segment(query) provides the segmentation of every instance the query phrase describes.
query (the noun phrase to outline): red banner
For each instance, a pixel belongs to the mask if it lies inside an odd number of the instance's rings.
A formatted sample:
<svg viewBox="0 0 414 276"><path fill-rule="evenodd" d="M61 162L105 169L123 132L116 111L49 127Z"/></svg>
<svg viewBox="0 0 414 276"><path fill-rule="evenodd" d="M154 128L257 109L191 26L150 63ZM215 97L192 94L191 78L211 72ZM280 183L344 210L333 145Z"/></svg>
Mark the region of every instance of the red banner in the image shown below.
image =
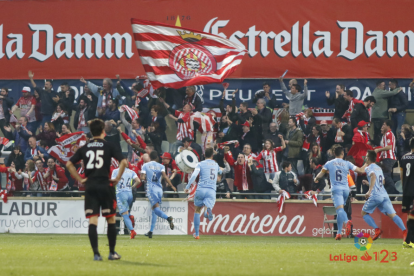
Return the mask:
<svg viewBox="0 0 414 276"><path fill-rule="evenodd" d="M296 236L321 237L323 230L323 218L324 216L322 206L333 206L330 204L319 204L316 208L311 200L303 203L290 203L287 200L284 205L283 212L279 213L275 202L270 203L242 202L217 202L213 210L214 220L210 222L201 215L200 230L200 235L249 235L272 236ZM378 226L382 228L384 232L382 238L402 238L402 232L388 217L382 216L377 209L372 215ZM361 232L374 234L374 230L365 222L361 216L362 204L357 203L352 205L352 220L354 227L354 236ZM194 211L194 206L192 202L189 202L188 234L194 233L193 221ZM330 237L331 233L330 229L326 229L324 236ZM400 214L400 206L395 205L398 214ZM342 232L345 233L345 227ZM330 215L328 218L333 219ZM324 226L328 228L328 224Z"/></svg>
<svg viewBox="0 0 414 276"><path fill-rule="evenodd" d="M77 79L82 76L88 79L108 77L114 78L117 73L123 78L131 78L144 73L134 42L130 19L135 18L175 25L216 34L245 47L248 51L241 65L231 77L236 78L277 78L288 68L287 78L412 78L410 69L414 50L414 17L406 15L408 9L413 3L409 0L388 1L384 0L357 0L335 1L322 0L317 2L295 0L284 2L268 0L262 1L244 1L242 6L238 0L218 1L182 1L178 4L174 1L129 1L125 0L111 1L68 1L0 1L2 15L0 26L0 75L2 79L27 79L27 70L35 71L35 78Z"/></svg>

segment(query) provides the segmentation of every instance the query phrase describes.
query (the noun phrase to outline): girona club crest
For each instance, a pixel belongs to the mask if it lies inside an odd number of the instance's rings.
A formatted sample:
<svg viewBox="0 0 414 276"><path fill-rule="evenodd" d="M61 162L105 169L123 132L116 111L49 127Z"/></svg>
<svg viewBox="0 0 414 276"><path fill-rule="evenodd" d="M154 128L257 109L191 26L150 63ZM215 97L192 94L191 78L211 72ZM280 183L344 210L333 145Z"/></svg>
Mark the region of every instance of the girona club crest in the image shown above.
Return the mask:
<svg viewBox="0 0 414 276"><path fill-rule="evenodd" d="M204 38L198 34L196 35L192 32L188 33L179 31L177 31L184 40L190 43L186 43L176 46L171 52L169 59L169 67L174 70L177 76L184 80L191 79L198 76L207 75L211 74L215 72L217 68L217 63L213 55L209 50L202 46L196 43Z"/></svg>

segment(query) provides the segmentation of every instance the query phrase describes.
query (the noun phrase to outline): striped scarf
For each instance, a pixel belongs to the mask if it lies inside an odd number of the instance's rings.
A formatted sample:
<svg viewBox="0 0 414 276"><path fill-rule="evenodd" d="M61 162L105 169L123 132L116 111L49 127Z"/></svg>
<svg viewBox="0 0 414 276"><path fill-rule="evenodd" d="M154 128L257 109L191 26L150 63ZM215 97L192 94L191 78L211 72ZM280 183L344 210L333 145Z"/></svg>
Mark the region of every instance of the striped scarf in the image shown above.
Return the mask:
<svg viewBox="0 0 414 276"><path fill-rule="evenodd" d="M139 117L139 116L135 110L130 107L126 105L123 105L118 108L120 112L124 112L126 111L129 115L132 120L138 119Z"/></svg>

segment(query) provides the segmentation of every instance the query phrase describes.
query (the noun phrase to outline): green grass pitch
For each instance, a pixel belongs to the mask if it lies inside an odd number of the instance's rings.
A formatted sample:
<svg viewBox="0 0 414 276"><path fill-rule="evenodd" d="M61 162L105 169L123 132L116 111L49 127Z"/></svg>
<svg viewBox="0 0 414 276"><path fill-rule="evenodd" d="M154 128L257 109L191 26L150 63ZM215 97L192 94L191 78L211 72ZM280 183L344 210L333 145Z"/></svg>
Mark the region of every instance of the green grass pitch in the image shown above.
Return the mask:
<svg viewBox="0 0 414 276"><path fill-rule="evenodd" d="M40 275L44 276L53 275L99 276L112 275L234 275L327 275L331 276L344 275L414 275L414 267L410 267L410 263L414 261L414 249L402 249L401 240L387 239L378 239L367 252L374 258L366 263L359 258L364 254L353 246L353 239L345 239L336 242L333 238L271 237L232 236L201 236L199 240L195 240L190 236L155 236L151 239L140 235L131 241L127 235L118 236L116 250L123 258L119 261L107 261L108 249L106 235L99 235L99 246L104 262L94 262L87 235L11 234L0 234L0 275ZM397 253L397 260L386 263L375 262L374 252L382 250ZM350 262L340 261L330 261L330 257L338 254L356 255L359 260ZM384 254L378 256L383 258Z"/></svg>

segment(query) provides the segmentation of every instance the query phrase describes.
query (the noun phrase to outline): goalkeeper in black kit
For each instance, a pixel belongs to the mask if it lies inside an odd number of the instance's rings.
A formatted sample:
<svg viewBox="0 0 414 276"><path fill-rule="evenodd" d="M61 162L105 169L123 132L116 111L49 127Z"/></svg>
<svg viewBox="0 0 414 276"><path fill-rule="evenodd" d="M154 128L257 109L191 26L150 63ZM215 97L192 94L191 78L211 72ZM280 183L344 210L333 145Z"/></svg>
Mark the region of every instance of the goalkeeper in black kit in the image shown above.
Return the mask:
<svg viewBox="0 0 414 276"><path fill-rule="evenodd" d="M408 231L403 243L403 247L408 248L414 248L414 211L413 207L414 193L414 172L413 174L414 166L414 138L412 138L409 143L411 151L403 156L400 162L400 175L403 187L403 191L402 210L403 213L408 213L407 227Z"/></svg>

